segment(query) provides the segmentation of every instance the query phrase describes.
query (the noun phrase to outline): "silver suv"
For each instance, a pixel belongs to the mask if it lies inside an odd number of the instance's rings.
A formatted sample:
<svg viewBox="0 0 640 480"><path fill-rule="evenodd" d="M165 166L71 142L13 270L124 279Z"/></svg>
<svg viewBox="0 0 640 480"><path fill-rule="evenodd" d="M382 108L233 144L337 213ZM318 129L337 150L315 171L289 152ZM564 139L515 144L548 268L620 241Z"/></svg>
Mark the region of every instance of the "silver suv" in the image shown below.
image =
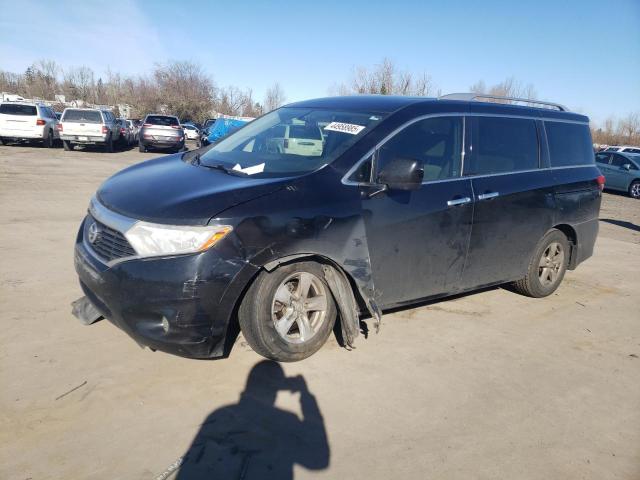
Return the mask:
<svg viewBox="0 0 640 480"><path fill-rule="evenodd" d="M145 152L150 148L156 148L168 150L172 152L177 152L185 148L185 134L178 118L174 116L155 114L148 114L145 119L139 134L139 152Z"/></svg>

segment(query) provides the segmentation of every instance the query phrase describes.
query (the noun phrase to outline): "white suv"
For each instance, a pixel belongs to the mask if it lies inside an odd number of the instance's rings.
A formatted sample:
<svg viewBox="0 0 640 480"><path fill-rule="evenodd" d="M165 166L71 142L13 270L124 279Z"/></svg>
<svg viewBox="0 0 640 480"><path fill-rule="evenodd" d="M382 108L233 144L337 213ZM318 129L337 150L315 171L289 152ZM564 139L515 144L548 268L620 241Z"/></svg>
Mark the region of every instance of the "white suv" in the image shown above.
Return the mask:
<svg viewBox="0 0 640 480"><path fill-rule="evenodd" d="M51 108L42 104L26 102L2 102L0 105L0 144L9 141L28 141L33 140L42 141L44 146L49 148L53 147L55 139L59 138L56 127L58 123L55 113Z"/></svg>
<svg viewBox="0 0 640 480"><path fill-rule="evenodd" d="M65 150L73 150L75 145L103 145L106 152L113 152L115 143L120 139L121 134L120 125L116 123L116 119L112 112L105 110L86 108L66 108L63 113L58 127L63 144Z"/></svg>

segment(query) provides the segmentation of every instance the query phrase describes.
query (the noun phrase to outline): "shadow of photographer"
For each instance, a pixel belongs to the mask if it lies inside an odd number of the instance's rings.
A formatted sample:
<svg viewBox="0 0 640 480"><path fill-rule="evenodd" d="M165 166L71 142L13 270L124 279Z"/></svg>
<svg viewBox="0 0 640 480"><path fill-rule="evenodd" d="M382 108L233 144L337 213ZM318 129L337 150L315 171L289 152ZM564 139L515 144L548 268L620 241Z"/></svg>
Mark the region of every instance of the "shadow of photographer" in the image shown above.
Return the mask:
<svg viewBox="0 0 640 480"><path fill-rule="evenodd" d="M323 419L315 398L309 391L303 376L287 377L279 364L271 361L262 361L254 366L247 379L247 383L238 403L222 407L212 412L205 420L185 455L175 478L179 480L195 480L216 478L235 479L293 479L293 467L296 463L308 469L319 470L329 466L330 451ZM300 394L300 403L303 420L293 413L274 407L278 391L288 391Z"/></svg>

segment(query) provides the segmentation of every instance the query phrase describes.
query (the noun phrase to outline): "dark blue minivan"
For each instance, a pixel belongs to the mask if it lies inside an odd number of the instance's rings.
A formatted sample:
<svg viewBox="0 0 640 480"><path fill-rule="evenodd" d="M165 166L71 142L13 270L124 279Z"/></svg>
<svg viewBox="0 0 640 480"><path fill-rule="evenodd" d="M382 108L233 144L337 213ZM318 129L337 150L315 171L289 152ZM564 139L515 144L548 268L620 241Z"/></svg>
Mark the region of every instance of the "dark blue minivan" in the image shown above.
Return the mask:
<svg viewBox="0 0 640 480"><path fill-rule="evenodd" d="M85 297L76 303L75 312L86 324L104 315L142 345L188 357L209 358L226 356L239 330L257 353L278 361L302 360L319 349L334 329L341 344L351 346L359 332L361 316L371 316L378 326L383 310L508 282L525 296L544 297L555 291L567 272L592 255L598 229L598 217L604 180L595 163L587 118L558 105L527 100L527 106L518 106L516 100L458 94L433 99L386 96L358 96L317 99L291 104L264 115L212 146L145 162L123 170L106 181L92 200L75 242L75 265Z"/></svg>

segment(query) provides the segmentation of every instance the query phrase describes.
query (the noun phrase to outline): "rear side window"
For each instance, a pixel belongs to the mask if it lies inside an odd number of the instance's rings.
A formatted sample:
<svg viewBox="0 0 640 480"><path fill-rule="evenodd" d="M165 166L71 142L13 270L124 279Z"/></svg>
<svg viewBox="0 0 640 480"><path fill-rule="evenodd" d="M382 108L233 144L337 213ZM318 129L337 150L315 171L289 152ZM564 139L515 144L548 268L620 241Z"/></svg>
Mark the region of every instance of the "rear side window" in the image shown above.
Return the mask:
<svg viewBox="0 0 640 480"><path fill-rule="evenodd" d="M308 127L304 125L290 125L289 136L290 138L301 139L322 140L322 136L319 128L315 127Z"/></svg>
<svg viewBox="0 0 640 480"><path fill-rule="evenodd" d="M625 157L621 155L613 155L611 165L617 167L621 167L626 164L631 164L631 162Z"/></svg>
<svg viewBox="0 0 640 480"><path fill-rule="evenodd" d="M463 117L431 117L415 122L401 131L384 144L378 151L377 166L378 174L390 162L396 158L404 158L417 160L423 163L424 169L424 181L431 181L459 177L461 173L461 165Z"/></svg>
<svg viewBox="0 0 640 480"><path fill-rule="evenodd" d="M100 112L96 111L88 110L67 110L64 114L62 120L67 122L88 123L102 123L102 118Z"/></svg>
<svg viewBox="0 0 640 480"><path fill-rule="evenodd" d="M588 125L548 121L544 122L548 142L551 166L554 167L593 164L595 155L593 150L591 136Z"/></svg>
<svg viewBox="0 0 640 480"><path fill-rule="evenodd" d="M5 114L27 116L33 116L37 115L36 106L5 103L0 105L0 114Z"/></svg>
<svg viewBox="0 0 640 480"><path fill-rule="evenodd" d="M597 154L596 155L596 162L603 164L608 164L609 162L609 155L611 154L605 153L599 153Z"/></svg>
<svg viewBox="0 0 640 480"><path fill-rule="evenodd" d="M149 115L146 120L145 123L162 126L179 126L179 122L178 122L177 118L168 116L154 115Z"/></svg>
<svg viewBox="0 0 640 480"><path fill-rule="evenodd" d="M469 160L465 165L465 175L479 175L501 173L536 169L539 168L539 152L537 131L535 120L503 117L469 117L472 127L472 150Z"/></svg>

